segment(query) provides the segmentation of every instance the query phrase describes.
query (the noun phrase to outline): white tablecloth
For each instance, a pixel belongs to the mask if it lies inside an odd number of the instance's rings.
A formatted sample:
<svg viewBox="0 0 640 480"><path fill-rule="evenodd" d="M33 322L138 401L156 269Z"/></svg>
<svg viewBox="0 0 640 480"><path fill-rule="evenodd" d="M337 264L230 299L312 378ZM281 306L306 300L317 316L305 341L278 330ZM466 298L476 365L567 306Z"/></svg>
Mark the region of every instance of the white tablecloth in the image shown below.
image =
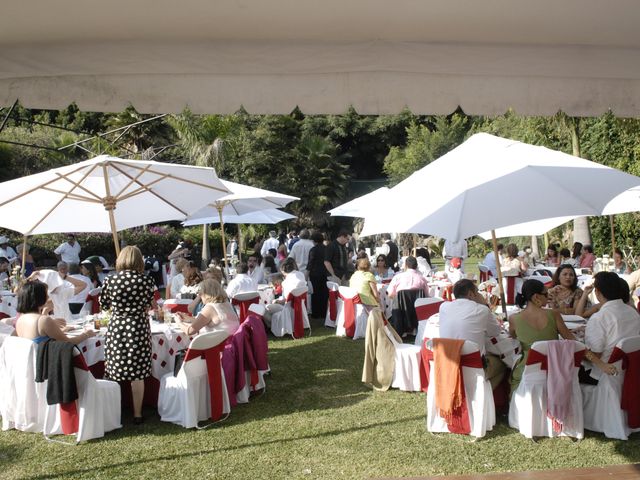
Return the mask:
<svg viewBox="0 0 640 480"><path fill-rule="evenodd" d="M5 314L11 317L15 317L17 313L16 308L17 302L15 294L10 291L0 291L0 301L1 299L0 308L0 312Z"/></svg>

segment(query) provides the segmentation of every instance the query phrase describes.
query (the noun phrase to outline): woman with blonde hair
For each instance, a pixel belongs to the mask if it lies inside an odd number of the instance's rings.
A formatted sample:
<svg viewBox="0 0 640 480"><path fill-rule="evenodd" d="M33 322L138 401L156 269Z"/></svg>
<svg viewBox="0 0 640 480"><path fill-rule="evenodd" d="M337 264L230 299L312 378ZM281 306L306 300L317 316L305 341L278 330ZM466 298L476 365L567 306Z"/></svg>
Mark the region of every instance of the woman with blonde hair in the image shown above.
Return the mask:
<svg viewBox="0 0 640 480"><path fill-rule="evenodd" d="M376 280L371 270L370 262L368 258L359 258L356 263L356 267L357 269L351 277L349 285L352 288L357 291L363 304L371 307L379 305L379 300Z"/></svg>
<svg viewBox="0 0 640 480"><path fill-rule="evenodd" d="M224 330L231 335L239 328L239 319L224 290L219 282L213 279L205 279L200 286L198 296L203 306L195 318L187 313L181 312L178 313L182 320L179 324L180 328L188 335L193 335L198 334L201 329L208 331L219 330Z"/></svg>
<svg viewBox="0 0 640 480"><path fill-rule="evenodd" d="M125 246L116 259L116 274L105 279L100 297L100 305L103 310L111 309L111 317L108 327L105 346L106 376L113 381L130 381L133 399L134 425L143 423L142 410L142 403L144 395L144 380L151 375L151 336L148 312L153 302L155 283L151 277L144 275L144 262L140 250L134 246Z"/></svg>

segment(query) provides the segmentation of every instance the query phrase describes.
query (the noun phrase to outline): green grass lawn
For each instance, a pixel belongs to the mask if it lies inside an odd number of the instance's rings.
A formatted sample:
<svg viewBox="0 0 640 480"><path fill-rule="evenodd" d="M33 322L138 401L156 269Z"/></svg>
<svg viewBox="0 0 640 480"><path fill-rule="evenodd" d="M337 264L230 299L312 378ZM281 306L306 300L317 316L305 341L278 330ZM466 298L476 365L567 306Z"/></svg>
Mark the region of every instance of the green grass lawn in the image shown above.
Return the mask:
<svg viewBox="0 0 640 480"><path fill-rule="evenodd" d="M123 415L124 428L103 438L73 447L49 443L40 435L12 431L0 433L0 479L97 478L162 479L167 478L353 478L509 471L593 466L640 462L640 435L635 435L627 442L609 440L598 434L588 433L582 442L574 442L569 439L542 439L536 444L509 428L505 418L500 418L495 429L474 443L471 437L449 434L432 435L425 429L425 398L423 394L398 392L374 393L360 382L364 342L338 338L315 322L312 336L303 340L278 339L269 341L272 376L267 378L267 393L235 408L225 422L203 431L186 430L177 426L160 422L154 410L146 410L147 423L140 427L133 426L130 414Z"/></svg>

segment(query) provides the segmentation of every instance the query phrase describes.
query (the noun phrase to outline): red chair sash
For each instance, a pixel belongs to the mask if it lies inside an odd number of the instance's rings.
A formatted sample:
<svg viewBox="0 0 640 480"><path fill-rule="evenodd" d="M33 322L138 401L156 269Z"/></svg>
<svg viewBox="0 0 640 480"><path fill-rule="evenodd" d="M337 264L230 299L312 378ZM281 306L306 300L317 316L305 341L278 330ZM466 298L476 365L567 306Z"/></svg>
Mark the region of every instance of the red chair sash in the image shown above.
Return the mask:
<svg viewBox="0 0 640 480"><path fill-rule="evenodd" d="M294 314L294 321L293 336L295 339L304 337L303 309L303 303L306 293L298 296L294 296L294 295L290 293L285 301L292 303Z"/></svg>
<svg viewBox="0 0 640 480"><path fill-rule="evenodd" d="M90 314L96 314L100 312L101 311L99 301L99 295L87 295L86 302L92 302L91 305L91 310Z"/></svg>
<svg viewBox="0 0 640 480"><path fill-rule="evenodd" d="M226 344L223 342L214 347L205 350L189 349L185 356L185 362L198 358L204 359L206 363L209 388L210 392L211 418L216 421L222 418L223 412L222 379L221 356Z"/></svg>
<svg viewBox="0 0 640 480"><path fill-rule="evenodd" d="M479 351L464 355L461 355L459 367L461 371L460 374L463 378L462 401L460 408L454 410L451 423L447 423L448 428L451 433L470 434L471 430L469 415L466 399L466 393L464 387L464 380L462 367L479 368L483 368L482 358ZM426 347L426 342L430 339L425 339L422 346L421 351L420 373L421 379L421 390L425 392L427 391L430 379L430 363L434 358L433 352Z"/></svg>
<svg viewBox="0 0 640 480"><path fill-rule="evenodd" d="M514 305L515 303L516 288L515 287L515 281L517 277L513 276L506 276L507 283L506 294L506 303L509 305Z"/></svg>
<svg viewBox="0 0 640 480"><path fill-rule="evenodd" d="M453 295L452 291L453 287L452 285L448 285L442 288L442 298L446 301L453 301Z"/></svg>
<svg viewBox="0 0 640 480"><path fill-rule="evenodd" d="M535 364L540 363L541 370L548 370L548 363L547 356L535 350L531 349L528 354L526 365L531 365ZM580 366L585 354L585 350L581 350L574 353L574 367L580 367Z"/></svg>
<svg viewBox="0 0 640 480"><path fill-rule="evenodd" d="M442 302L436 302L432 303L426 304L416 307L416 316L419 321L423 320L427 320L429 318L433 315L439 312L439 309Z"/></svg>
<svg viewBox="0 0 640 480"><path fill-rule="evenodd" d="M77 399L76 401L59 404L60 421L63 434L68 435L77 433L79 428L79 414L77 406ZM82 354L78 354L73 357L73 367L89 372L89 369Z"/></svg>
<svg viewBox="0 0 640 480"><path fill-rule="evenodd" d="M355 331L355 316L356 304L361 304L361 300L358 294L353 297L345 297L341 295L339 296L343 301L344 322L344 326L346 333L347 337L353 338Z"/></svg>
<svg viewBox="0 0 640 480"><path fill-rule="evenodd" d="M329 317L331 321L335 322L337 318L337 305L338 291L336 290L329 290Z"/></svg>
<svg viewBox="0 0 640 480"><path fill-rule="evenodd" d="M259 304L259 296L254 298L245 300L240 300L233 298L232 300L232 304L239 307L239 322L242 324L246 319L248 315L250 306L253 304Z"/></svg>
<svg viewBox="0 0 640 480"><path fill-rule="evenodd" d="M484 282L488 281L491 276L492 278L492 274L491 271L480 271L480 273L479 278L480 282Z"/></svg>
<svg viewBox="0 0 640 480"><path fill-rule="evenodd" d="M609 359L609 363L614 363L622 359L622 369L626 370L621 393L621 408L627 412L627 423L630 428L640 428L640 402L638 402L638 394L640 391L640 350L627 353L615 346Z"/></svg>

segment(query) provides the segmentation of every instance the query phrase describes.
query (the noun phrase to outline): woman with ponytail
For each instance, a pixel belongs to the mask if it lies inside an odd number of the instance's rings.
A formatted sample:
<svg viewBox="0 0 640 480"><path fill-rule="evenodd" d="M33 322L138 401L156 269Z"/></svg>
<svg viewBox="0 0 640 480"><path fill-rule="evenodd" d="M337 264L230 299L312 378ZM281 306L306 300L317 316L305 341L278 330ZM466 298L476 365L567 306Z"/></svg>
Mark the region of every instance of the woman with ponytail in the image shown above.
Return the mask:
<svg viewBox="0 0 640 480"><path fill-rule="evenodd" d="M565 339L574 339L573 335L566 326L560 314L556 311L542 308L547 305L547 292L543 282L531 279L524 281L521 292L516 297L516 304L523 309L520 313L511 316L509 320L509 332L512 337L518 339L521 345L522 356L513 368L511 382L511 392L515 391L521 379L531 345L536 341L557 340L559 334Z"/></svg>

